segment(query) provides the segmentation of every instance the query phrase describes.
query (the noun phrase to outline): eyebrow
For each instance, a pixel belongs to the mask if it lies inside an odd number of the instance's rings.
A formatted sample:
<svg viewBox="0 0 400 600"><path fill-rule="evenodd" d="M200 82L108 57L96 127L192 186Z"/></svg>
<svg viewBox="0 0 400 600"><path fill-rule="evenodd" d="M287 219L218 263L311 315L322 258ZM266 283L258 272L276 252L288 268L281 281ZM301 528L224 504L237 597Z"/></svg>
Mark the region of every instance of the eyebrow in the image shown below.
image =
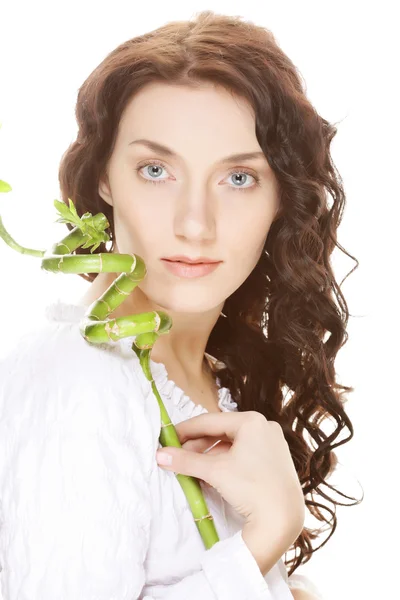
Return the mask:
<svg viewBox="0 0 400 600"><path fill-rule="evenodd" d="M169 157L174 158L179 158L178 154L168 147L162 144L146 139L141 139L132 141L129 145L138 144L144 145L150 149L155 152L161 153ZM220 164L228 164L239 161L246 161L259 158L266 158L263 152L257 151L253 151L255 152L238 153L228 156L224 158L219 161Z"/></svg>

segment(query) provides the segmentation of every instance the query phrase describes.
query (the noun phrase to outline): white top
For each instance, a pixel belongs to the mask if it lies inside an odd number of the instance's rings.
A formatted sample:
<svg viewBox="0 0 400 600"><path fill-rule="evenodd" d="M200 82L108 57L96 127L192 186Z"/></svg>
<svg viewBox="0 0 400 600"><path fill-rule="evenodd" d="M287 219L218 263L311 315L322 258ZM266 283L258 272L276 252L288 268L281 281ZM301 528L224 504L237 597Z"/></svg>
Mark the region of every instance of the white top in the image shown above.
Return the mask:
<svg viewBox="0 0 400 600"><path fill-rule="evenodd" d="M45 323L23 335L0 363L0 575L2 600L188 600L293 600L289 587L300 587L319 592L305 576L293 575L289 581L282 557L264 577L241 535L244 519L212 488L201 487L221 541L206 551L181 486L174 473L158 466L155 456L159 447L160 419L159 406L132 347L134 336L107 343L93 344L85 340L78 329L86 307L56 301L45 308ZM192 401L168 376L165 365L150 360L153 377L171 420L174 424L208 411ZM224 411L238 410L228 389L219 387L219 407Z"/></svg>

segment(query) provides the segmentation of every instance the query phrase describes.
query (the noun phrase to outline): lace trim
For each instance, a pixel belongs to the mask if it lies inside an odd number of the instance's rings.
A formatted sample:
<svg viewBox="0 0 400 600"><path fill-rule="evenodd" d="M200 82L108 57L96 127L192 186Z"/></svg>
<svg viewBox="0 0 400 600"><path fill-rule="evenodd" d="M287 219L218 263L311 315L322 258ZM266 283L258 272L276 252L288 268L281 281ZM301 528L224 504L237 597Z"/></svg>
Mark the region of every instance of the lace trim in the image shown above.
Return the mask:
<svg viewBox="0 0 400 600"><path fill-rule="evenodd" d="M181 411L199 414L209 411L200 404L195 404L173 380L168 379L168 373L166 367L163 363L157 363L150 359L151 370L154 378L157 384L157 388L162 394L171 399L175 406ZM58 299L45 307L45 316L48 320L58 322L71 322L78 323L85 314L87 307L82 305L68 303ZM218 407L224 412L236 410L238 405L233 400L229 388L221 387L220 379L216 376L216 382L218 389ZM131 351L133 341L136 336L130 336L117 340L95 345L100 346L114 346L118 345L126 351ZM222 362L206 352L205 355L211 364L211 368L216 372L226 365Z"/></svg>
<svg viewBox="0 0 400 600"><path fill-rule="evenodd" d="M150 359L151 370L158 389L163 395L170 399L177 408L185 412L200 414L209 411L200 404L195 404L187 394L172 380L168 379L168 373L164 364L155 362ZM216 381L218 389L218 398L219 396L218 407L224 412L233 411L237 409L237 403L233 401L229 388L221 387L220 379L217 376Z"/></svg>

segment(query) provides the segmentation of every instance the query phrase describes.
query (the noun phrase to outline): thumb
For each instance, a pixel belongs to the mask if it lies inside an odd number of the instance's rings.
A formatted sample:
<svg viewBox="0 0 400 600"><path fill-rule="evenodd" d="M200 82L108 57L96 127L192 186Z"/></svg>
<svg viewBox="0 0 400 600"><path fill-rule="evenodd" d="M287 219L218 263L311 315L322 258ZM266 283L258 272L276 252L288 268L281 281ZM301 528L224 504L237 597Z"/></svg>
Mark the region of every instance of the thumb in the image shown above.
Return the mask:
<svg viewBox="0 0 400 600"><path fill-rule="evenodd" d="M158 465L165 469L170 470L183 475L193 476L202 479L207 482L210 482L210 473L212 469L212 465L217 457L180 448L168 446L157 451L156 458Z"/></svg>

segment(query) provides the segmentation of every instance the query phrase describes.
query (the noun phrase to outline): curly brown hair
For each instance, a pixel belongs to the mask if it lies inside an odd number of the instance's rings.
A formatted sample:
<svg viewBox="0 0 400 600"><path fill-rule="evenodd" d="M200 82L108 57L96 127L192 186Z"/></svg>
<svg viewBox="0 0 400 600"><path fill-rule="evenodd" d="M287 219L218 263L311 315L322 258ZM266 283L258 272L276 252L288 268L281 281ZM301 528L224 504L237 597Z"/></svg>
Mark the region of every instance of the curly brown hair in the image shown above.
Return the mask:
<svg viewBox="0 0 400 600"><path fill-rule="evenodd" d="M63 155L58 173L63 202L72 197L80 217L84 212L105 214L109 222L110 249L103 242L97 252L113 252L115 241L113 210L98 194L98 183L105 171L115 143L119 121L128 102L147 83L158 81L195 87L203 82L213 82L247 100L255 111L257 139L278 181L281 212L271 225L260 260L246 280L225 302L223 312L210 334L206 351L226 365L218 374L222 386L228 387L240 411L255 410L281 425L302 486L306 505L312 515L331 526L330 536L315 549L310 542L327 529L312 529L305 527L293 545L295 557L286 563L290 575L330 539L336 527L336 505L343 505L321 490L322 485L353 501L326 481L338 464L333 449L351 440L354 432L351 420L344 410L344 391L351 392L354 388L341 385L335 380L334 360L338 351L347 341L346 327L349 316L347 304L333 273L330 257L336 246L352 258L358 263L337 241L337 232L345 204L343 184L330 155L330 144L338 129L319 115L308 100L297 68L278 46L271 32L240 17L221 15L208 10L198 13L191 21L174 21L123 43L105 58L80 87L76 104L77 138ZM337 426L330 434L320 427L326 418ZM336 441L344 426L351 434L346 438ZM315 500L317 494L331 503L331 508ZM91 283L98 274L79 274ZM332 516L331 522L318 508L326 509ZM314 446L304 437L304 429L313 440ZM90 251L78 248L77 255ZM327 191L333 200L330 206Z"/></svg>

